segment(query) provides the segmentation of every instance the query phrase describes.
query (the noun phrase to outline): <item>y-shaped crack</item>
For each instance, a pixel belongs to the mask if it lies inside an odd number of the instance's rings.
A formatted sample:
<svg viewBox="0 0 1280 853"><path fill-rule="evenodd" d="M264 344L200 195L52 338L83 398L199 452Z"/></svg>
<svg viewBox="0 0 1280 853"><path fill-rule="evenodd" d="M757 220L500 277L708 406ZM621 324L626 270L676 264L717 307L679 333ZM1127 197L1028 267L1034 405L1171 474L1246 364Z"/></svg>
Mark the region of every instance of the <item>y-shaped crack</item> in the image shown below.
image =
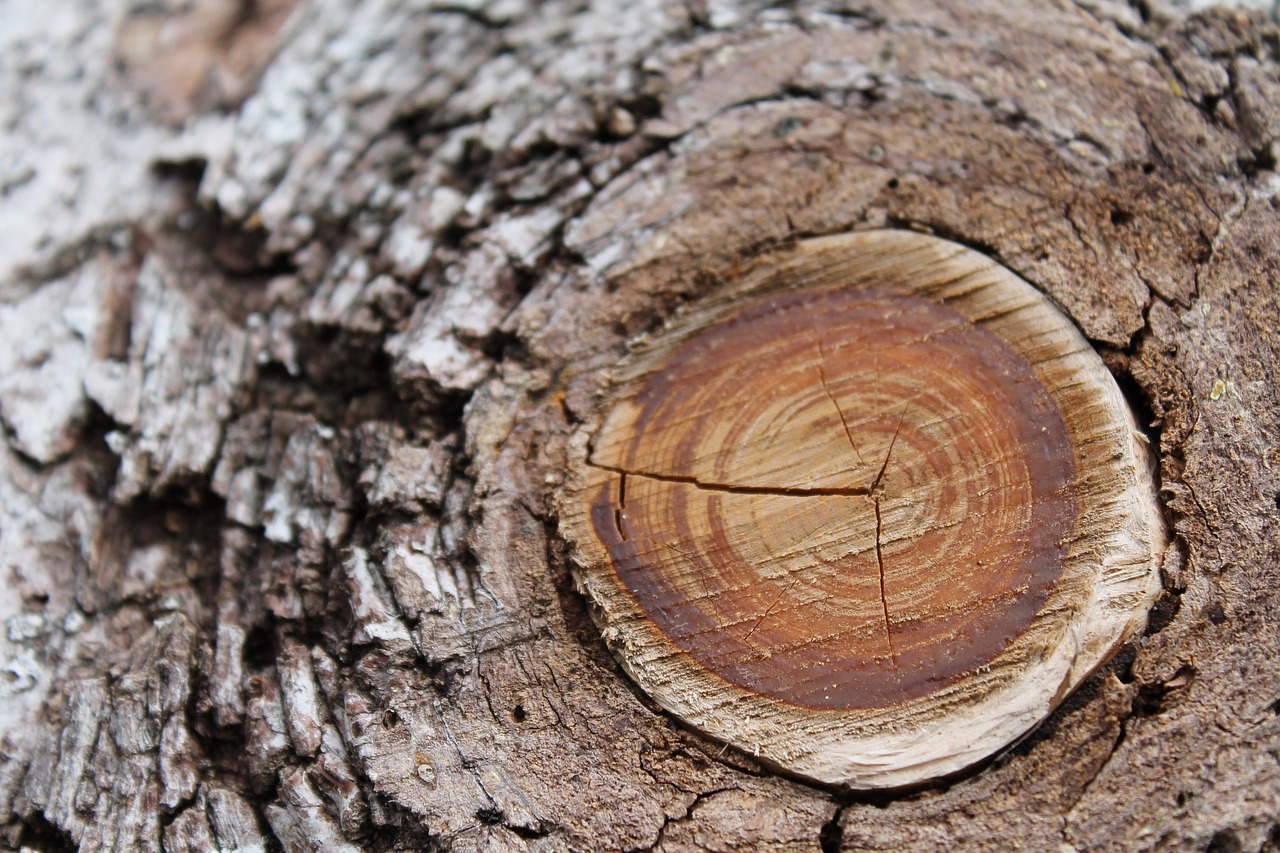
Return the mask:
<svg viewBox="0 0 1280 853"><path fill-rule="evenodd" d="M771 487L709 482L691 476L642 471L604 464L588 458L587 465L619 475L619 500L614 512L615 524L622 541L628 540L623 524L626 506L626 491L627 477L641 477L657 481L693 486L699 490L735 494L799 497L816 496L867 497L872 501L875 517L875 551L878 569L879 593L881 600L885 637L891 660L896 668L896 653L893 647L890 616L888 607L882 546L883 524L880 500L880 486L888 466L909 407L909 401L903 408L886 452L885 459L869 487ZM828 387L824 370L820 364L818 368L821 386L835 409L850 445L860 462L864 464L851 430L838 402ZM743 639L749 638L798 583L800 578L795 578L774 600L754 623Z"/></svg>
<svg viewBox="0 0 1280 853"><path fill-rule="evenodd" d="M875 547L879 578L879 590L882 606L886 641L891 659L896 666L896 656L892 641L891 624L887 601L884 563L881 543L883 526L878 488L886 470L906 413L906 407L904 406L883 463L867 493L873 504L876 522ZM864 461L847 420L839 403L829 387L823 365L826 359L825 350L819 337L817 341L820 359L817 368L821 387L835 409L847 439L858 460L860 465L866 465Z"/></svg>
<svg viewBox="0 0 1280 853"><path fill-rule="evenodd" d="M871 485L866 491L873 504L876 523L875 548L879 577L879 590L882 606L886 641L891 659L897 663L892 641L891 624L886 594L884 562L882 548L882 533L883 523L880 504L879 487L889 463L890 458L907 412L908 404L902 410L883 463ZM823 365L826 359L824 346L819 336L817 343L820 359L817 365L818 375L822 389L836 411L846 437L860 465L866 465L841 406L829 387Z"/></svg>

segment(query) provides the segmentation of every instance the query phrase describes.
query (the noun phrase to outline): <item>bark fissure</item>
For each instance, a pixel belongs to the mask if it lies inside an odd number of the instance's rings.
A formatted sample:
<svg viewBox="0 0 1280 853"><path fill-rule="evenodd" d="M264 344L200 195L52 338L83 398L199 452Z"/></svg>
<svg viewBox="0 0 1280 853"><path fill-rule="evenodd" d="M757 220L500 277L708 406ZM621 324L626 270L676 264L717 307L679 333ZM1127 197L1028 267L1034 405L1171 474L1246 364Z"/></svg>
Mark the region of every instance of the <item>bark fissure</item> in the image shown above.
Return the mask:
<svg viewBox="0 0 1280 853"><path fill-rule="evenodd" d="M645 853L662 849L665 837L669 829L691 819L699 808L707 801L714 797L727 792L741 790L736 786L725 786L697 792L686 792L693 794L693 799L688 805L682 814L665 819L652 843L642 847L634 848L627 853Z"/></svg>
<svg viewBox="0 0 1280 853"><path fill-rule="evenodd" d="M151 36L82 0L71 0L64 27L32 29L0 65L15 123L0 152L10 220L0 239L0 339L20 341L0 370L0 578L13 592L0 647L5 670L0 835L17 845L208 850L206 822L226 849L345 849L382 846L496 849L553 832L554 847L626 849L653 843L678 849L905 848L945 831L955 850L991 851L1009 834L1008 814L1076 845L1204 847L1217 838L1254 850L1274 839L1274 738L1213 723L1255 703L1274 669L1275 576L1272 453L1276 230L1274 27L1251 13L1207 9L1183 19L1164 2L1070 9L981 0L957 10L909 0L872 15L801 3L765 21L739 0L692 12L658 2L453 4L423 16L411 4L338 2L267 37L250 15L217 16L211 31L156 14L161 55L254 52L251 107L200 108L227 64L200 83L184 68L164 81L190 110L180 127L156 118L156 75L176 66L135 61ZM802 237L884 225L928 229L1001 260L1053 297L1092 340L1116 347L1152 412L1169 517L1187 553L1171 567L1170 592L1195 591L1134 653L1135 684L1160 682L1162 668L1193 657L1218 687L1154 716L1127 719L1108 750L1086 694L1005 759L930 793L840 804L742 759L682 763L680 745L706 743L635 697L584 613L567 622L555 600L582 601L550 566L564 559L551 496L562 476L561 438L594 414L577 364L600 364L761 251ZM614 517L623 538L653 478L715 493L787 498L867 497L874 520L882 613L904 647L905 615L887 605L887 567L901 584L899 472L839 406L849 379L819 365L821 384L870 486L811 490L606 468L621 479ZM110 685L100 728L82 745L72 728L91 678L119 672L191 681L189 698L149 720ZM324 738L299 752L297 689L283 689L272 636L302 639L322 695ZM169 611L184 613L209 656L132 665L129 658ZM757 643L809 575L774 580L782 590L746 633ZM399 452L450 436L441 473L427 473ZM83 298L40 307L64 280L84 279ZM1079 744L1103 761L1085 780L1069 771ZM863 540L868 634L875 635L868 542ZM431 782L401 761L416 754L442 766ZM376 554L353 581L340 554ZM704 558L669 542L644 542L695 565ZM994 788L1014 808L968 808ZM1119 205L1134 217L1110 228L1107 209ZM783 831L742 818L768 810ZM398 735L374 722L394 710ZM309 429L326 436L288 450ZM168 780L142 791L131 777Z"/></svg>

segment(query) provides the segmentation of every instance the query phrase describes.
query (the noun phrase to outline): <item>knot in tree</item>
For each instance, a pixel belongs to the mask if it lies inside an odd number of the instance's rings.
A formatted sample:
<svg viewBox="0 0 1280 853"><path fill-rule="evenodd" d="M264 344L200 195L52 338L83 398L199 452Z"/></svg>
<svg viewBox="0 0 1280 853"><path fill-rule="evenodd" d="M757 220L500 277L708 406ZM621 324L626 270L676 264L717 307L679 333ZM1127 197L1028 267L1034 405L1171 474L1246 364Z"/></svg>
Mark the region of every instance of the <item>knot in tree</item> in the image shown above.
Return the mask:
<svg viewBox="0 0 1280 853"><path fill-rule="evenodd" d="M639 685L678 718L786 770L822 782L861 788L907 785L961 769L1004 747L1038 723L1144 621L1159 588L1154 558L1166 541L1142 440L1113 377L1074 326L1032 286L972 250L915 232L875 231L808 240L764 258L639 345L617 370L598 419L578 432L573 453L577 467L562 502L563 528L576 550L578 579L611 646Z"/></svg>

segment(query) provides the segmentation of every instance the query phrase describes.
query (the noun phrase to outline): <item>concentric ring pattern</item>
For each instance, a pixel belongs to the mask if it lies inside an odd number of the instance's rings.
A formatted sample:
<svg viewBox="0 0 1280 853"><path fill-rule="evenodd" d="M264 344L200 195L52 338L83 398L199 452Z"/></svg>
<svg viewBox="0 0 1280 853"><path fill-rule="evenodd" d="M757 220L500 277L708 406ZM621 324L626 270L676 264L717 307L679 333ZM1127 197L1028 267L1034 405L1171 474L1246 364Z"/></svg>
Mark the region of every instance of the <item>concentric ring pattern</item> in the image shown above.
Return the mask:
<svg viewBox="0 0 1280 853"><path fill-rule="evenodd" d="M1041 721L1125 640L1141 629L1159 588L1158 562L1167 540L1144 441L1111 374L1081 334L1042 292L978 252L929 235L880 229L804 240L754 260L633 347L608 375L567 446L569 470L557 504L578 584L605 639L636 683L668 711L705 732L802 777L854 788L895 787L954 772L1009 744Z"/></svg>
<svg viewBox="0 0 1280 853"><path fill-rule="evenodd" d="M589 461L615 473L592 497L592 523L621 580L644 612L671 641L710 671L739 687L803 707L826 710L881 707L922 696L987 663L1026 627L1058 579L1076 513L1074 455L1061 411L1024 358L992 332L948 308L912 295L879 290L826 288L772 294L699 333L670 355L604 423Z"/></svg>

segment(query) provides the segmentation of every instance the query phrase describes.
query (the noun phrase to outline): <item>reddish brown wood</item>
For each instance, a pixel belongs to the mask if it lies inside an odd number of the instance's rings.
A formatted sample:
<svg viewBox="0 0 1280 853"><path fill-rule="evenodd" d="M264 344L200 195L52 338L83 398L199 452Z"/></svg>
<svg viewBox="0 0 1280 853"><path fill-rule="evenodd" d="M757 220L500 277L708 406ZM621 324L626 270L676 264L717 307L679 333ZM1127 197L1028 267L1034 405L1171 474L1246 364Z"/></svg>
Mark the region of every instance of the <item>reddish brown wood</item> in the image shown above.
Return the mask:
<svg viewBox="0 0 1280 853"><path fill-rule="evenodd" d="M807 776L857 786L903 783L962 766L1028 730L1142 621L1155 591L1154 557L1164 541L1145 460L1123 399L1101 362L1066 319L1025 283L970 251L916 233L873 232L811 241L763 259L743 278L678 318L624 364L597 426L583 430L580 477L569 485L565 522L600 622L639 684L689 722ZM923 744L918 731L942 732L936 743Z"/></svg>
<svg viewBox="0 0 1280 853"><path fill-rule="evenodd" d="M1279 784L1280 396L1277 35L1272 22L1220 9L1183 19L1162 3L889 0L883 3L515 2L306 4L278 31L284 47L242 110L244 56L258 56L272 2L100 3L66 0L33 15L1 14L0 333L0 623L0 847L41 850L782 850L1263 850L1275 845ZM852 799L780 776L641 701L606 652L571 586L557 503L564 480L587 456L569 437L619 401L598 392L636 337L733 286L760 251L807 236L890 225L947 235L1000 261L1059 304L1125 382L1159 457L1162 500L1174 536L1151 624L1009 755L930 789ZM625 623L600 619L622 661L655 647L628 643ZM762 706L733 701L706 720L758 720ZM788 743L733 740L789 764Z"/></svg>
<svg viewBox="0 0 1280 853"><path fill-rule="evenodd" d="M691 339L648 377L635 396L640 413L628 438L591 461L618 474L599 488L591 506L594 532L608 547L614 567L647 616L686 653L733 684L801 707L831 709L884 707L931 692L988 662L1026 627L1059 577L1075 511L1075 460L1061 411L1026 361L998 336L944 306L890 291L798 290L765 298ZM874 531L779 574L753 562L736 546L739 536L817 543L829 527ZM932 497L927 512L941 514L963 505L967 516L926 532L902 498L926 492ZM965 467L990 462L984 476L972 477ZM698 478L707 467L723 475L713 483ZM691 572L698 578L692 591L683 582ZM704 434L714 433L717 447L707 447Z"/></svg>

